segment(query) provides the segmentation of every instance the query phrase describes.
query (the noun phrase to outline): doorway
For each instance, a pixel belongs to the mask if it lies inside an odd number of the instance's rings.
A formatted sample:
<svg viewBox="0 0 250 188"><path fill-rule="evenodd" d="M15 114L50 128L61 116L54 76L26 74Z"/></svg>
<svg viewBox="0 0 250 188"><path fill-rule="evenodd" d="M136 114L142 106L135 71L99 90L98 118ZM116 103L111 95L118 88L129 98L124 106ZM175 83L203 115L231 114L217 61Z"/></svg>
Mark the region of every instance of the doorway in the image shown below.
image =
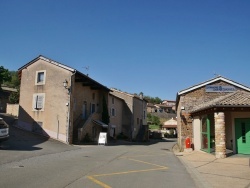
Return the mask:
<svg viewBox="0 0 250 188"><path fill-rule="evenodd" d="M237 153L242 154L250 154L250 118L236 118L235 121L235 131L236 145L236 149Z"/></svg>
<svg viewBox="0 0 250 188"><path fill-rule="evenodd" d="M201 121L201 150L202 150L208 153L211 153L215 151L215 134L214 121L214 117L211 113L211 115L204 116Z"/></svg>

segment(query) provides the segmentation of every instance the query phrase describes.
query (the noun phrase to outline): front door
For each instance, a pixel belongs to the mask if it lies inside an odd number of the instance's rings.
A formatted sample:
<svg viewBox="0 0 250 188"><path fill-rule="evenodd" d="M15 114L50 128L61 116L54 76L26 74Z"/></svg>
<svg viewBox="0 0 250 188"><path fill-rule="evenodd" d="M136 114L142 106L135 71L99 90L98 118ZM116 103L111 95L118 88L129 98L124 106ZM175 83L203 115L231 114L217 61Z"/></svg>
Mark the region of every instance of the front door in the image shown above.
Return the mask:
<svg viewBox="0 0 250 188"><path fill-rule="evenodd" d="M241 119L239 118L235 119L235 125L236 143L236 148L238 153L241 154L250 154L250 119L248 118L243 118Z"/></svg>
<svg viewBox="0 0 250 188"><path fill-rule="evenodd" d="M201 140L202 138L201 146L201 150L202 150L209 153L211 152L210 141L210 119L206 117L204 117L202 118L201 133Z"/></svg>

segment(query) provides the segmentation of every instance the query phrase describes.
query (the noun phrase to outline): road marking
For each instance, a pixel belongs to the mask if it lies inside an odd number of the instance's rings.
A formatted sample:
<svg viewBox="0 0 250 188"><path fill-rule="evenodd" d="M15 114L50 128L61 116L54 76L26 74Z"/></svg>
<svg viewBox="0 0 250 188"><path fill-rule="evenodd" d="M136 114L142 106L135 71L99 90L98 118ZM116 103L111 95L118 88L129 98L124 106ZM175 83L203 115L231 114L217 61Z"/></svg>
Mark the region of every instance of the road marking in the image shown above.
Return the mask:
<svg viewBox="0 0 250 188"><path fill-rule="evenodd" d="M99 185L104 188L113 188L108 185L96 179L95 177L99 177L110 176L126 174L136 173L145 172L161 170L165 170L169 168L168 167L155 164L144 161L139 160L126 157L120 157L122 158L137 162L146 164L158 167L158 168L149 169L141 170L136 170L120 172L104 174L100 174L89 176L86 177L91 180L95 183Z"/></svg>
<svg viewBox="0 0 250 188"><path fill-rule="evenodd" d="M106 184L105 184L102 182L96 179L92 176L87 176L87 178L91 180L95 183L99 185L104 188L113 188L111 187Z"/></svg>
<svg viewBox="0 0 250 188"><path fill-rule="evenodd" d="M127 174L141 172L155 171L165 169L167 169L167 167L164 167L160 168L151 169L139 170L130 171L118 172L114 173L104 174L93 175L90 177L96 177L109 176L116 175Z"/></svg>
<svg viewBox="0 0 250 188"><path fill-rule="evenodd" d="M156 166L160 168L166 168L168 167L158 165L156 164L151 163L143 161L130 158L127 159L130 160L142 163L151 165Z"/></svg>

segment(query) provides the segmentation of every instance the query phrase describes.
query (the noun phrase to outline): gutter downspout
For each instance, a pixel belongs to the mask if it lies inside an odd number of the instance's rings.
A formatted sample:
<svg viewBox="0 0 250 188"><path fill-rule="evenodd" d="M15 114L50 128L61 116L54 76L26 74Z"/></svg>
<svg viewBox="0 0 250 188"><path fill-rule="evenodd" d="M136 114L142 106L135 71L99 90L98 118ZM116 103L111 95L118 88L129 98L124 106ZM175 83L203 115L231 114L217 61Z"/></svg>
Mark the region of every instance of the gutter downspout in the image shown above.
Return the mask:
<svg viewBox="0 0 250 188"><path fill-rule="evenodd" d="M71 108L71 102L72 86L72 79L74 75L75 77L76 71L75 69L74 71L70 78L70 83L69 94L68 92L69 96L69 100L68 111L68 115L67 126L68 124L67 129L67 141L66 139L67 144L70 144L70 128L71 120L70 122Z"/></svg>

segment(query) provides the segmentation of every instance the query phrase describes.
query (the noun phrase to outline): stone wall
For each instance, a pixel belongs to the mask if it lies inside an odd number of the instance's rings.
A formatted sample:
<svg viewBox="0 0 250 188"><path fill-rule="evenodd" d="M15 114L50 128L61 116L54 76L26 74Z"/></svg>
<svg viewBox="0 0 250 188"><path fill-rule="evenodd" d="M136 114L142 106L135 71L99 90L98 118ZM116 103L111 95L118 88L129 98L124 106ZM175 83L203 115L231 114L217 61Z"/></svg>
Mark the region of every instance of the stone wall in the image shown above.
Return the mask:
<svg viewBox="0 0 250 188"><path fill-rule="evenodd" d="M184 149L185 145L185 139L188 137L192 138L191 140L193 139L192 120L192 118L189 113L192 110L198 105L205 103L221 96L224 96L228 94L224 92L207 93L205 89L205 86L202 87L179 96L179 99L177 111L177 118L178 138L178 143L181 149ZM217 81L208 85L214 85L231 86L231 85L225 82L221 81ZM240 88L238 88L234 86L237 90L243 90Z"/></svg>
<svg viewBox="0 0 250 188"><path fill-rule="evenodd" d="M17 117L18 115L19 108L19 104L8 104L7 102L7 106L6 113L10 115L15 116Z"/></svg>
<svg viewBox="0 0 250 188"><path fill-rule="evenodd" d="M216 158L225 158L226 156L226 143L225 126L225 117L224 113L220 112L221 113L216 113L214 114L215 122L215 144Z"/></svg>

